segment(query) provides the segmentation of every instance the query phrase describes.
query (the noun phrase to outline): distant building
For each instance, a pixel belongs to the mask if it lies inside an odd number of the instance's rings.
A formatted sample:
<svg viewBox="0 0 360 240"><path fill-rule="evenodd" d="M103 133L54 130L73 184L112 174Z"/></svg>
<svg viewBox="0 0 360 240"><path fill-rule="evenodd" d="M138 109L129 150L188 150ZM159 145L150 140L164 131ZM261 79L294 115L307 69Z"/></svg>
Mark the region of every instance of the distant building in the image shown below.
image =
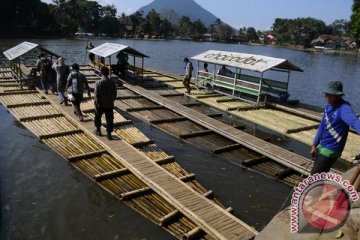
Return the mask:
<svg viewBox="0 0 360 240"><path fill-rule="evenodd" d="M331 35L320 35L319 37L313 40L312 39L311 46L314 47L321 47L329 49L352 49L356 47L356 43L353 38L349 37L342 37Z"/></svg>

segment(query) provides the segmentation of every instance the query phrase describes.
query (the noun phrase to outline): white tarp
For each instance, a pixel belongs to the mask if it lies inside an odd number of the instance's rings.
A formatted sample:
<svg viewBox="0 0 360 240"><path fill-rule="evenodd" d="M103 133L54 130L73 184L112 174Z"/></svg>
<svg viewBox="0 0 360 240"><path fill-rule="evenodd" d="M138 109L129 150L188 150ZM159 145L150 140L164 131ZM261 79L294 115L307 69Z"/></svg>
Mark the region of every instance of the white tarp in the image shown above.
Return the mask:
<svg viewBox="0 0 360 240"><path fill-rule="evenodd" d="M24 42L4 52L3 53L8 60L12 60L16 58L21 56L22 55L35 48L39 45L34 43L28 42Z"/></svg>
<svg viewBox="0 0 360 240"><path fill-rule="evenodd" d="M270 69L275 67L284 69L288 69L298 71L302 71L301 69L294 65L289 62L285 59L276 58L259 55L239 53L235 52L230 52L222 51L210 50L193 57L191 59L199 61L211 63L220 65L224 65L233 67L243 69L259 72L264 72Z"/></svg>
<svg viewBox="0 0 360 240"><path fill-rule="evenodd" d="M110 43L105 43L101 45L90 50L90 52L102 57L108 57L118 52L127 48L128 48L128 46L120 44Z"/></svg>
<svg viewBox="0 0 360 240"><path fill-rule="evenodd" d="M112 43L105 43L101 45L94 48L90 50L90 52L101 57L108 57L118 52L123 51L126 53L127 53L140 57L148 57L148 56L128 46L120 44Z"/></svg>

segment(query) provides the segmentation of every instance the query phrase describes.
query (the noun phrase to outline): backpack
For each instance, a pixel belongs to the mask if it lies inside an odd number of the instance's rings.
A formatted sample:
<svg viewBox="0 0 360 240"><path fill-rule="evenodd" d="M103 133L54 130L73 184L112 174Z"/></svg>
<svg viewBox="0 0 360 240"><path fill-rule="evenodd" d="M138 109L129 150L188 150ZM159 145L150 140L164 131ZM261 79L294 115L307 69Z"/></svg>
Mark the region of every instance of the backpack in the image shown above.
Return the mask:
<svg viewBox="0 0 360 240"><path fill-rule="evenodd" d="M51 67L51 62L47 59L43 60L41 60L40 66L40 70L43 74L47 74L51 72L52 68Z"/></svg>

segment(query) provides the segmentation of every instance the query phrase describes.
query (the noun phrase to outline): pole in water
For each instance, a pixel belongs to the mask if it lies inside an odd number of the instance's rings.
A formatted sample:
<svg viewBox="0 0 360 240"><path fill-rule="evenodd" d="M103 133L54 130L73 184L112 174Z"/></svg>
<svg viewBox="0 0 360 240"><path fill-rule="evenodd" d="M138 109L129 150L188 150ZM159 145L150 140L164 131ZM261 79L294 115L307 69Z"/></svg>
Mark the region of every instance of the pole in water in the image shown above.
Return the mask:
<svg viewBox="0 0 360 240"><path fill-rule="evenodd" d="M86 63L87 49L88 49L89 39L88 39L85 50L84 63L83 65L87 64Z"/></svg>

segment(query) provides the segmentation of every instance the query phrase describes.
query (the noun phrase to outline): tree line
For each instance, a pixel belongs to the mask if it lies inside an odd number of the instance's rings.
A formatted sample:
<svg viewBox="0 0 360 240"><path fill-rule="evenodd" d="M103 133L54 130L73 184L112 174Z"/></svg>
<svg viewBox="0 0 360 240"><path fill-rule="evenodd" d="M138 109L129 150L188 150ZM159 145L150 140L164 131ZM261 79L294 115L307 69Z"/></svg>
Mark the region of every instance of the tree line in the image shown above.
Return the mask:
<svg viewBox="0 0 360 240"><path fill-rule="evenodd" d="M271 41L265 36L276 35L276 44L288 44L310 46L312 40L322 34L353 37L359 42L360 28L360 0L354 0L351 19L349 21L343 19L334 21L331 25L327 25L321 20L313 18L304 18L290 19L276 18L270 31L258 31L252 27L243 27L239 29L235 29L219 19L209 26L205 26L201 20L192 21L188 16L174 17L175 13L169 13L165 19L153 9L145 16L141 11L127 16L124 12L118 16L117 9L112 5L103 6L95 1L81 0L54 0L50 5L37 0L18 0L16 1L4 1L0 10L0 19L2 23L1 31L3 36L74 36L75 31L90 32L96 35L106 35L111 37L156 38L177 38L192 40L209 40L225 42L260 41Z"/></svg>

